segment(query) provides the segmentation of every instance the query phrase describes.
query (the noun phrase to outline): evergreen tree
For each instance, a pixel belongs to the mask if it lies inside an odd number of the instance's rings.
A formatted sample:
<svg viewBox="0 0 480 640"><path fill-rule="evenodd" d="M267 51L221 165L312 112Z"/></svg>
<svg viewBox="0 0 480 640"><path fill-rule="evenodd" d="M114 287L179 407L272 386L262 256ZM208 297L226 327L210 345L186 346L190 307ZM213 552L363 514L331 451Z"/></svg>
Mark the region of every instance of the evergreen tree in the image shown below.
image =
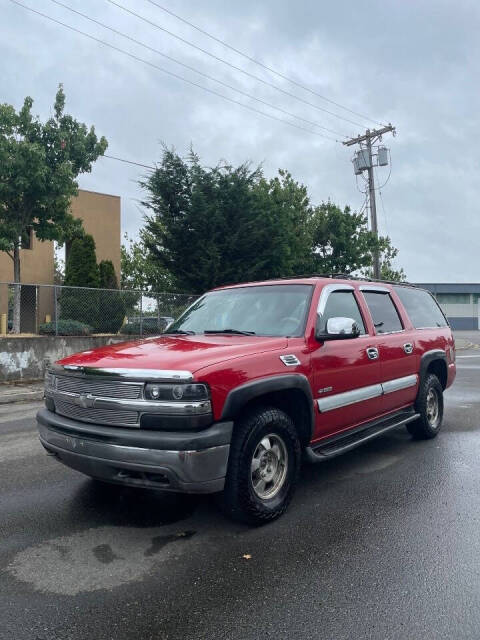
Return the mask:
<svg viewBox="0 0 480 640"><path fill-rule="evenodd" d="M96 260L95 245L93 237L87 233L76 237L72 240L68 254L66 265L64 286L90 287L95 288L99 286L99 271Z"/></svg>
<svg viewBox="0 0 480 640"><path fill-rule="evenodd" d="M71 243L66 264L64 286L69 287L87 287L91 289L99 287L99 271L96 259L94 238L89 235L85 234L76 236ZM62 290L60 303L62 319L76 320L84 323L94 328L97 323L99 300L97 291L67 288Z"/></svg>
<svg viewBox="0 0 480 640"><path fill-rule="evenodd" d="M147 190L148 196L144 204L152 212L146 217L141 239L148 252L148 260L156 266L159 272L171 273L173 290L200 293L210 288L227 283L276 277L294 273L309 250L307 225L309 206L305 188L292 180L288 173L282 171L279 177L267 182L260 168L252 170L246 163L236 168L226 165L206 169L201 166L197 156L192 152L186 161L170 150L165 149L161 165L141 184Z"/></svg>
<svg viewBox="0 0 480 640"><path fill-rule="evenodd" d="M99 263L99 285L102 290L98 292L98 297L99 303L95 331L102 333L117 333L123 324L126 312L125 306L122 294L118 290L118 283L113 264L110 260L104 260Z"/></svg>
<svg viewBox="0 0 480 640"><path fill-rule="evenodd" d="M118 289L118 283L113 264L111 260L104 260L99 263L98 267L99 271L99 287L105 289Z"/></svg>

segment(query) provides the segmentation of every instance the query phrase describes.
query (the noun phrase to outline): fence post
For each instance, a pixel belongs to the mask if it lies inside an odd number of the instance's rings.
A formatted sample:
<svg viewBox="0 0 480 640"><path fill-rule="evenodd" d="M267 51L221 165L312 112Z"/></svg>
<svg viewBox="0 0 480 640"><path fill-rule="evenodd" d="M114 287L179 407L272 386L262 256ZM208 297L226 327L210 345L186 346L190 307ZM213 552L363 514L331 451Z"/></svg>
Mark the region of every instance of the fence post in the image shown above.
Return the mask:
<svg viewBox="0 0 480 640"><path fill-rule="evenodd" d="M58 336L58 312L57 291L57 286L54 286L54 303L55 323L55 335Z"/></svg>
<svg viewBox="0 0 480 640"><path fill-rule="evenodd" d="M143 336L143 293L142 291L140 298L140 336Z"/></svg>

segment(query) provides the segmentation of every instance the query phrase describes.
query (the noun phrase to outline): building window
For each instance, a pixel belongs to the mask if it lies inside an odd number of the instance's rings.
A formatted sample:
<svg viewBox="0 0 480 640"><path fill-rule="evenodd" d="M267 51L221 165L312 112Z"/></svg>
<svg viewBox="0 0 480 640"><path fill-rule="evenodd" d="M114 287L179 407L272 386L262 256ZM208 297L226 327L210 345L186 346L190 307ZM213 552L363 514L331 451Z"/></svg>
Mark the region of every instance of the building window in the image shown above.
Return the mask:
<svg viewBox="0 0 480 640"><path fill-rule="evenodd" d="M441 304L471 304L471 296L472 295L468 294L441 293L436 295L437 301Z"/></svg>
<svg viewBox="0 0 480 640"><path fill-rule="evenodd" d="M28 227L21 237L21 249L28 250L32 250L33 248L33 229L32 227Z"/></svg>

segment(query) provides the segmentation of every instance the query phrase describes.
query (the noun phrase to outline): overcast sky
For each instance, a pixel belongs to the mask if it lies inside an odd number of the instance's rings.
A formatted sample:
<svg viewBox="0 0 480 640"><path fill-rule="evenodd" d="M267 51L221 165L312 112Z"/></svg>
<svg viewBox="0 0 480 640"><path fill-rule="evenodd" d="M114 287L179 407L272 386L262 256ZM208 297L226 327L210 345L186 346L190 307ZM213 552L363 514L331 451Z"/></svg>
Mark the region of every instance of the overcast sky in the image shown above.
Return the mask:
<svg viewBox="0 0 480 640"><path fill-rule="evenodd" d="M214 35L326 97L376 121L394 123L398 136L385 135L383 142L391 149L392 173L377 202L380 233L389 235L399 251L397 266L403 266L410 281L480 281L479 152L478 144L479 117L480 3L472 1L412 0L351 1L259 0L155 0ZM20 107L26 94L34 99L33 112L46 119L51 112L58 83L64 83L67 111L108 138L110 154L149 165L160 159L162 141L183 154L192 145L204 164L212 166L223 158L233 164L262 162L266 176L273 176L279 167L288 169L297 180L307 185L313 204L329 198L337 204L361 208L364 197L357 189L351 163L352 148L272 120L182 81L29 12L7 0L1 0L0 37L1 101ZM371 122L339 108L272 75L144 0L114 0L173 33L313 104L359 124L352 124L302 103L236 71L103 0L61 0L68 5L176 59L271 104L347 136L361 133ZM262 111L320 133L324 130L301 122L210 81L47 0L22 0L25 4L188 79ZM80 187L122 196L122 229L134 237L142 222L137 181L145 170L108 159L99 159L90 175L80 176ZM388 179L389 168L377 170L380 185Z"/></svg>

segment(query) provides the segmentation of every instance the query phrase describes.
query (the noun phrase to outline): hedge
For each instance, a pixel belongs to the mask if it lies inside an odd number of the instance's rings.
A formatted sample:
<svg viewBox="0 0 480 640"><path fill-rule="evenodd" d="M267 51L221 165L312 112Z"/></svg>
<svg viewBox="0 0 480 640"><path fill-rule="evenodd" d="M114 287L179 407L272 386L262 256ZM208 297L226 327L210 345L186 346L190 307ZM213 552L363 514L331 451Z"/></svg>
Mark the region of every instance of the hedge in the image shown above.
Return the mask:
<svg viewBox="0 0 480 640"><path fill-rule="evenodd" d="M56 326L54 322L50 322L39 325L39 333L43 335L77 336L89 336L92 332L92 328L86 324L75 320L67 319L58 319L58 326L56 332Z"/></svg>

